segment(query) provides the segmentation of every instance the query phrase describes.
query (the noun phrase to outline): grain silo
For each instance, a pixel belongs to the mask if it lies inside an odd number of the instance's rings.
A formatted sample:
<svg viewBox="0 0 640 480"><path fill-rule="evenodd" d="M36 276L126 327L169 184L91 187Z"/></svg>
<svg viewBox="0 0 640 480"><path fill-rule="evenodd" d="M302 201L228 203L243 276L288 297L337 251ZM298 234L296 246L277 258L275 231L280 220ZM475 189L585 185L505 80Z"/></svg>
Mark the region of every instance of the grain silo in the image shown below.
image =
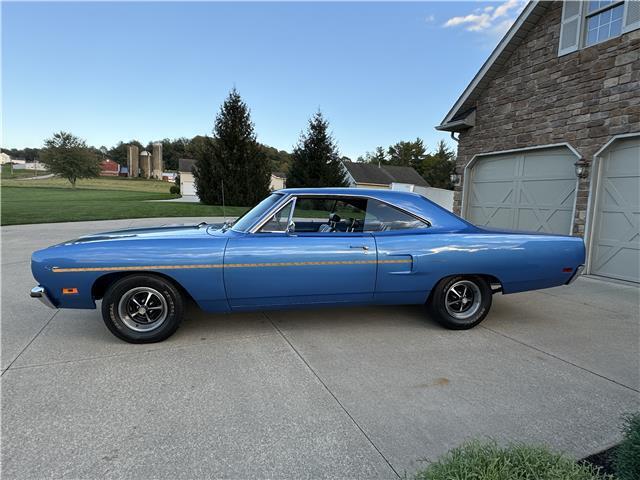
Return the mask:
<svg viewBox="0 0 640 480"><path fill-rule="evenodd" d="M137 177L139 170L139 156L138 152L139 150L137 146L133 145L128 145L127 153L128 159L128 177Z"/></svg>
<svg viewBox="0 0 640 480"><path fill-rule="evenodd" d="M162 179L163 167L163 161L162 152L163 148L162 143L158 142L153 144L151 162L151 177L158 179Z"/></svg>

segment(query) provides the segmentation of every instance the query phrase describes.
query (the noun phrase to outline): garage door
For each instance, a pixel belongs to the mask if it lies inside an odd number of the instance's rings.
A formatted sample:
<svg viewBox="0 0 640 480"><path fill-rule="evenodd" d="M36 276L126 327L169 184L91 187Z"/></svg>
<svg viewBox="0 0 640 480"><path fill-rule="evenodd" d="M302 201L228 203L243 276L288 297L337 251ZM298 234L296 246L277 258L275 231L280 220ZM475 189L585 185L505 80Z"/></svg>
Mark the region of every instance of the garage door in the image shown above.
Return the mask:
<svg viewBox="0 0 640 480"><path fill-rule="evenodd" d="M196 193L195 186L193 181L183 181L181 185L181 195L185 196L189 196L196 195Z"/></svg>
<svg viewBox="0 0 640 480"><path fill-rule="evenodd" d="M566 234L570 234L575 196L576 183L575 166L576 157L568 148L563 147L481 157L472 168L467 200L466 216L473 223L477 225L520 230Z"/></svg>
<svg viewBox="0 0 640 480"><path fill-rule="evenodd" d="M596 202L591 258L591 273L640 283L640 139L618 140L600 157L598 187Z"/></svg>

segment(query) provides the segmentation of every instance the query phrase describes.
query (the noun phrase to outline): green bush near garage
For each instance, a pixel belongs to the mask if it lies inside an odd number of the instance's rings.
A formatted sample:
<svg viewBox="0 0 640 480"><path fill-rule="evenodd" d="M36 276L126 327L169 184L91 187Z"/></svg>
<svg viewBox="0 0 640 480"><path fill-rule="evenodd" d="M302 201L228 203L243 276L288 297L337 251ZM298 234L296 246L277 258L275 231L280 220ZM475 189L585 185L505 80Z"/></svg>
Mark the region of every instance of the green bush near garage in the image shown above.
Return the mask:
<svg viewBox="0 0 640 480"><path fill-rule="evenodd" d="M472 441L453 449L423 470L415 473L414 480L615 480L612 476L600 474L598 470L592 466L578 463L565 455L554 452L545 447L520 444L501 447L494 441Z"/></svg>
<svg viewBox="0 0 640 480"><path fill-rule="evenodd" d="M624 437L620 445L616 448L614 462L616 473L619 480L636 480L640 479L640 412L626 416L624 419L623 433Z"/></svg>

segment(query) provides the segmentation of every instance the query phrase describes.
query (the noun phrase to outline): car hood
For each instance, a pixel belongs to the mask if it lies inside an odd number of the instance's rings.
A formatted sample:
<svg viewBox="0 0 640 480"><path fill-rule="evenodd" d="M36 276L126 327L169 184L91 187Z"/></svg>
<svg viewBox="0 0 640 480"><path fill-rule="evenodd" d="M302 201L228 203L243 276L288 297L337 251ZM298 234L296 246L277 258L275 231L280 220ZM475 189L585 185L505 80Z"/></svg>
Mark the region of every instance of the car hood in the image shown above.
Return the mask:
<svg viewBox="0 0 640 480"><path fill-rule="evenodd" d="M221 230L222 224L207 224L203 222L199 224L186 224L166 225L155 227L136 228L103 232L84 236L64 242L60 245L93 243L98 242L112 242L124 240L142 240L146 239L153 240L161 239L182 238L180 239L199 237L210 235L217 236L225 233Z"/></svg>

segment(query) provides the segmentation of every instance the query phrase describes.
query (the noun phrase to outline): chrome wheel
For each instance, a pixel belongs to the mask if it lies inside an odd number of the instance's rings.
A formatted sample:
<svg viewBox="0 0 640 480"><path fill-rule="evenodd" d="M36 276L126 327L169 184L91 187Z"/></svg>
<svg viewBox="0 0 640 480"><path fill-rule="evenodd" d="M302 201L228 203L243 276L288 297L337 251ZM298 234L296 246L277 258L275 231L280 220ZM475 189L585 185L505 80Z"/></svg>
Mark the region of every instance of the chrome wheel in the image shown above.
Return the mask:
<svg viewBox="0 0 640 480"><path fill-rule="evenodd" d="M124 293L118 303L118 312L121 319L124 324L131 329L138 332L148 332L161 326L165 321L168 315L168 307L167 302L163 295L158 291L149 287L136 287Z"/></svg>
<svg viewBox="0 0 640 480"><path fill-rule="evenodd" d="M482 300L482 295L480 289L474 282L467 280L460 280L449 287L445 295L445 307L448 314L456 319L463 320L473 316L479 310Z"/></svg>

